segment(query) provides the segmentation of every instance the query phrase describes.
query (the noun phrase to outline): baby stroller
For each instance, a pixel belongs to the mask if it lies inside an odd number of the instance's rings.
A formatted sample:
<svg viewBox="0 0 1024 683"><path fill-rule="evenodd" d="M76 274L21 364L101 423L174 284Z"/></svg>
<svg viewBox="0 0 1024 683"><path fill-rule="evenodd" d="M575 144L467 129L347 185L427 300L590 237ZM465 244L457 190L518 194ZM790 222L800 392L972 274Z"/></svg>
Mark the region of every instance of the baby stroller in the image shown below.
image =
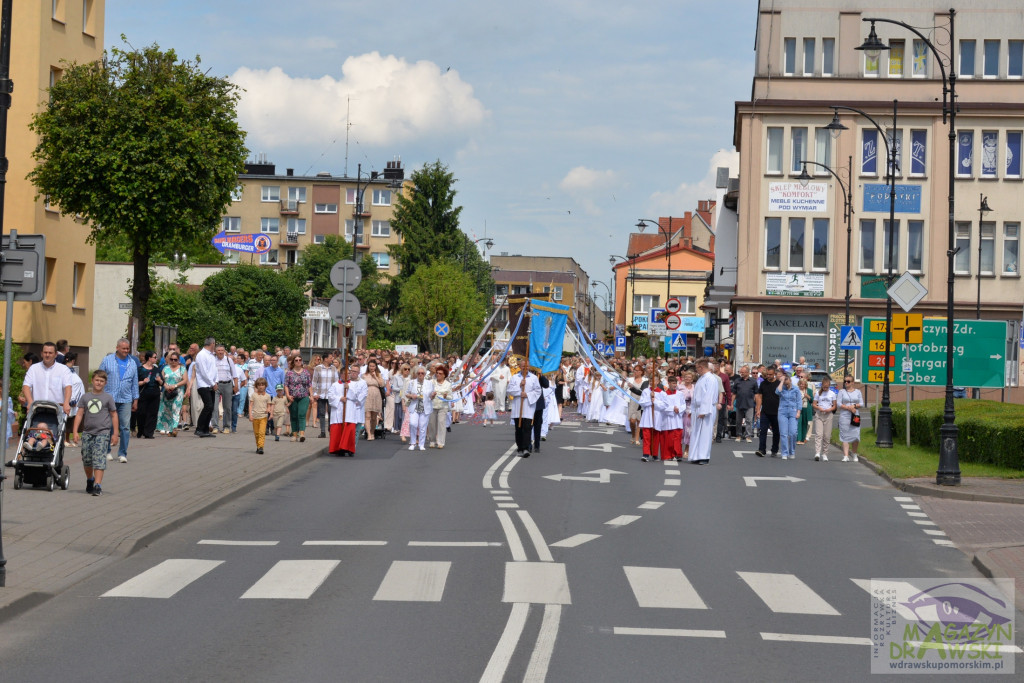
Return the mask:
<svg viewBox="0 0 1024 683"><path fill-rule="evenodd" d="M13 487L20 490L26 482L33 487L46 487L51 492L58 484L62 490L67 490L70 483L70 468L63 464L63 450L65 427L65 416L60 405L48 401L35 401L30 408L19 441L16 459ZM40 424L46 424L46 429L39 428Z"/></svg>

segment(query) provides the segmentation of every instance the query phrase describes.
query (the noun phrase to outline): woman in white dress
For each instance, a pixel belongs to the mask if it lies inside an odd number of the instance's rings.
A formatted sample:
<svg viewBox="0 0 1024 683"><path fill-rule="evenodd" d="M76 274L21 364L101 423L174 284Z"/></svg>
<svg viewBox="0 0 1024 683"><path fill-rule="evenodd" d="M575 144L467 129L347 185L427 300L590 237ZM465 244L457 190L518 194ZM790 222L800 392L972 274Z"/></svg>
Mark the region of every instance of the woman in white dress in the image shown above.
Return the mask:
<svg viewBox="0 0 1024 683"><path fill-rule="evenodd" d="M616 373L610 376L615 381L607 383L603 386L605 407L602 421L608 424L613 424L619 426L625 426L627 423L627 405L628 401L617 388L621 384L621 379Z"/></svg>
<svg viewBox="0 0 1024 683"><path fill-rule="evenodd" d="M595 368L591 372L589 380L588 395L588 406L586 416L587 421L594 422L600 422L602 418L604 409L603 390L601 375L599 369Z"/></svg>
<svg viewBox="0 0 1024 683"><path fill-rule="evenodd" d="M854 378L848 374L844 379L844 384L838 395L839 434L843 452L843 462L858 462L858 451L860 436L860 427L859 422L856 426L852 424L853 416L859 415L859 409L864 406L864 400L860 390L854 387ZM852 457L850 452L852 444Z"/></svg>

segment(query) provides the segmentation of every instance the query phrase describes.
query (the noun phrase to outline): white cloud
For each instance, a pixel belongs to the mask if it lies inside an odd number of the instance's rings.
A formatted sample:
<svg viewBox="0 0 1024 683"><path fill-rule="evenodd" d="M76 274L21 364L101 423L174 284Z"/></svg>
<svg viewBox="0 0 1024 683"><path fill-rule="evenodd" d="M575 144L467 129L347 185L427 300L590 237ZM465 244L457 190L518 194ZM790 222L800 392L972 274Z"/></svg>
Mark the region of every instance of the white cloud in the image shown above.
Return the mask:
<svg viewBox="0 0 1024 683"><path fill-rule="evenodd" d="M490 113L474 95L472 87L453 70L443 72L436 64L428 61L409 62L398 57L372 52L347 58L342 66L340 80L328 74L319 78L291 77L278 66L265 71L241 67L229 79L244 89L238 108L240 124L249 132L249 147L260 148L307 144L312 136L320 140L344 138L348 103L351 98L352 139L368 145L390 145L426 138L450 136L453 131L463 134L481 124Z"/></svg>
<svg viewBox="0 0 1024 683"><path fill-rule="evenodd" d="M734 177L738 174L739 153L732 149L726 150L722 149L712 155L707 173L703 179L696 183L689 183L683 182L671 191L653 193L648 200L647 209L650 215L666 216L673 215L681 215L686 211L694 211L698 201L704 199L713 199L717 196L715 184L718 167L726 167L730 169L730 177Z"/></svg>
<svg viewBox="0 0 1024 683"><path fill-rule="evenodd" d="M608 170L601 171L581 166L577 166L569 171L559 183L559 188L570 196L587 214L596 216L602 213L598 203L610 197L618 181L615 172Z"/></svg>

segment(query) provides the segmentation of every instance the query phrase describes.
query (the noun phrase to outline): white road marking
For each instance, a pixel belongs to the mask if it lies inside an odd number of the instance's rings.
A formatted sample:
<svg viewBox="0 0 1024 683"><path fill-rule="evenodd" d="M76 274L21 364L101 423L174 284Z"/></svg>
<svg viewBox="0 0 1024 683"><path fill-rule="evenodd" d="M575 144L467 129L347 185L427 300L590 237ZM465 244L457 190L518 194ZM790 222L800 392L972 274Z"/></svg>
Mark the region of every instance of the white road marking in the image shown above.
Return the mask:
<svg viewBox="0 0 1024 683"><path fill-rule="evenodd" d="M242 595L240 599L308 599L320 586L340 562L339 560L282 560L277 563Z"/></svg>
<svg viewBox="0 0 1024 683"><path fill-rule="evenodd" d="M786 642L800 642L826 644L853 645L871 646L872 642L870 638L815 635L796 634L761 632L762 639L767 641Z"/></svg>
<svg viewBox="0 0 1024 683"><path fill-rule="evenodd" d="M526 561L527 558L526 553L509 513L499 509L496 513L506 537L513 561Z"/></svg>
<svg viewBox="0 0 1024 683"><path fill-rule="evenodd" d="M805 481L805 479L795 477L790 475L784 477L768 476L745 476L743 478L747 487L757 487L757 481L787 481L795 483Z"/></svg>
<svg viewBox="0 0 1024 683"><path fill-rule="evenodd" d="M427 602L437 602L441 600L451 565L450 561L394 561L379 586L373 600L378 601Z"/></svg>
<svg viewBox="0 0 1024 683"><path fill-rule="evenodd" d="M523 631L529 611L530 605L526 603L518 603L513 605L508 620L501 636L480 679L480 683L502 683L505 673Z"/></svg>
<svg viewBox="0 0 1024 683"><path fill-rule="evenodd" d="M553 562L553 557L547 545L539 528L532 518L528 511L520 510L518 515L535 547L539 560L543 562Z"/></svg>
<svg viewBox="0 0 1024 683"><path fill-rule="evenodd" d="M497 506L498 508L509 509L518 509L519 505L515 503L498 503Z"/></svg>
<svg viewBox="0 0 1024 683"><path fill-rule="evenodd" d="M581 533L551 544L551 547L556 547L573 548L595 539L600 538L600 535L594 534L585 534Z"/></svg>
<svg viewBox="0 0 1024 683"><path fill-rule="evenodd" d="M841 614L836 610L797 577L791 574L752 572L736 572L740 577L774 613L837 615Z"/></svg>
<svg viewBox="0 0 1024 683"><path fill-rule="evenodd" d="M908 510L919 510L921 509L919 505L915 504L902 504L899 506L903 509Z"/></svg>
<svg viewBox="0 0 1024 683"><path fill-rule="evenodd" d="M916 519L912 520L915 524L925 526L936 526L936 523L929 520L922 520Z"/></svg>
<svg viewBox="0 0 1024 683"><path fill-rule="evenodd" d="M389 542L381 540L311 540L309 541L304 541L302 545L307 546L385 546Z"/></svg>
<svg viewBox="0 0 1024 683"><path fill-rule="evenodd" d="M675 497L678 492L674 490L662 490L655 495L658 497Z"/></svg>
<svg viewBox="0 0 1024 683"><path fill-rule="evenodd" d="M927 517L927 514L923 512L918 512L908 511L907 514L912 517Z"/></svg>
<svg viewBox="0 0 1024 683"><path fill-rule="evenodd" d="M941 539L932 539L934 544L938 545L950 547L955 547L953 542L949 540Z"/></svg>
<svg viewBox="0 0 1024 683"><path fill-rule="evenodd" d="M912 502L914 498L910 497L901 496L897 496L893 499L898 502Z"/></svg>
<svg viewBox="0 0 1024 683"><path fill-rule="evenodd" d="M606 522L605 523L606 525L619 527L627 525L641 518L641 515L620 515L620 516Z"/></svg>
<svg viewBox="0 0 1024 683"><path fill-rule="evenodd" d="M514 603L571 604L571 599L565 565L561 563L545 562L507 562L505 566L505 577L502 601Z"/></svg>
<svg viewBox="0 0 1024 683"><path fill-rule="evenodd" d="M640 635L682 637L715 638L726 638L726 631L715 630L676 629L655 628L613 627L613 634L618 635Z"/></svg>
<svg viewBox="0 0 1024 683"><path fill-rule="evenodd" d="M652 510L658 509L664 505L664 502L654 501L648 501L638 506L639 509Z"/></svg>
<svg viewBox="0 0 1024 683"><path fill-rule="evenodd" d="M554 605L550 604L545 606L541 627L525 674L523 679L524 683L544 683L546 678L558 631L562 609L561 605Z"/></svg>
<svg viewBox="0 0 1024 683"><path fill-rule="evenodd" d="M509 492L508 490L502 489L493 489L495 490L490 490L489 493L493 495L494 494L499 495L508 494Z"/></svg>
<svg viewBox="0 0 1024 683"><path fill-rule="evenodd" d="M509 489L508 478L510 472L518 463L522 458L513 455L504 468L499 476L499 487Z"/></svg>
<svg viewBox="0 0 1024 683"><path fill-rule="evenodd" d="M681 486L681 479L665 479L663 485L666 486Z"/></svg>
<svg viewBox="0 0 1024 683"><path fill-rule="evenodd" d="M756 451L750 451L732 450L734 456L738 458L743 458L746 454L754 455Z"/></svg>
<svg viewBox="0 0 1024 683"><path fill-rule="evenodd" d="M197 544L202 545L231 546L274 546L278 545L279 541L240 541L226 540L204 539L197 542Z"/></svg>
<svg viewBox="0 0 1024 683"><path fill-rule="evenodd" d="M514 501L514 496L495 495L492 497L495 502L501 501Z"/></svg>
<svg viewBox="0 0 1024 683"><path fill-rule="evenodd" d="M224 561L187 559L169 559L104 593L101 597L169 598L188 585L220 565Z"/></svg>
<svg viewBox="0 0 1024 683"><path fill-rule="evenodd" d="M935 536L945 536L947 535L944 531L936 529L923 529L924 533L928 535Z"/></svg>
<svg viewBox="0 0 1024 683"><path fill-rule="evenodd" d="M409 541L407 546L414 547L501 547L503 544L499 542L475 541Z"/></svg>
<svg viewBox="0 0 1024 683"><path fill-rule="evenodd" d="M894 596L893 608L902 618L914 621L918 618L913 611L906 607L901 603L908 602L910 597L920 592L919 588L905 581L897 581L861 579L851 579L856 585L871 595L872 583L877 588L884 591L890 596Z"/></svg>
<svg viewBox="0 0 1024 683"><path fill-rule="evenodd" d="M492 481L494 474L504 461L507 458L514 452L516 446L511 446L505 453L496 460L486 472L483 478L483 488L489 490L493 488Z"/></svg>
<svg viewBox="0 0 1024 683"><path fill-rule="evenodd" d="M694 609L707 609L707 607L681 569L675 568L638 567L625 566L624 570L639 607L650 608Z"/></svg>

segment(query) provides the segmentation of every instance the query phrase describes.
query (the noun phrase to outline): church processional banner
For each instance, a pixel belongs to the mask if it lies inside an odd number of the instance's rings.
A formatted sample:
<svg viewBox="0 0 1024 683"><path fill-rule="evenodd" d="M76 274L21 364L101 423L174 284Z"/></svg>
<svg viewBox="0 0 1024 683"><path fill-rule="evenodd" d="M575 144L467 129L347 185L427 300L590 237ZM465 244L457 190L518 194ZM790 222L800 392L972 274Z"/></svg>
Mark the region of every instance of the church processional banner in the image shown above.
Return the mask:
<svg viewBox="0 0 1024 683"><path fill-rule="evenodd" d="M569 307L558 303L534 300L531 303L531 319L529 343L529 365L535 368L542 374L556 371L560 366Z"/></svg>

